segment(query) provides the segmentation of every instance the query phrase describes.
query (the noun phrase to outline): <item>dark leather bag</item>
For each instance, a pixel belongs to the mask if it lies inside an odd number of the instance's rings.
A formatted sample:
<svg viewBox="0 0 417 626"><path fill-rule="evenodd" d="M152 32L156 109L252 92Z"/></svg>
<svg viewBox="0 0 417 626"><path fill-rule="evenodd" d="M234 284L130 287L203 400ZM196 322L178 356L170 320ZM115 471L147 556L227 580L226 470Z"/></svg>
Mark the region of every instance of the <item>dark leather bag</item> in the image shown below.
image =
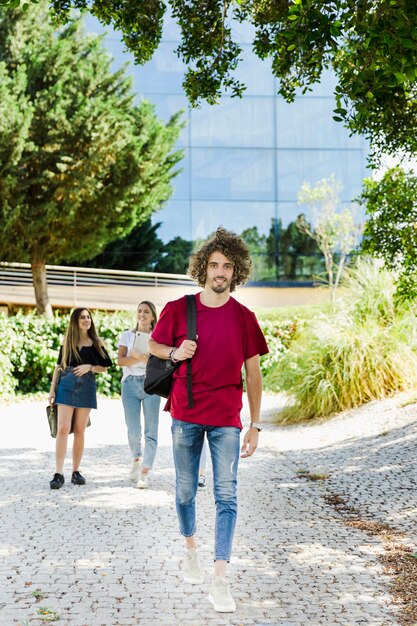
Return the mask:
<svg viewBox="0 0 417 626"><path fill-rule="evenodd" d="M145 392L151 395L159 395L166 398L169 396L172 388L174 371L181 365L182 361L174 363L171 359L161 359L153 355L150 355L147 362L145 375L144 386ZM194 295L186 295L187 321L187 339L196 340L196 300ZM191 359L186 360L187 373L188 406L191 408L194 406L192 394L192 372Z"/></svg>

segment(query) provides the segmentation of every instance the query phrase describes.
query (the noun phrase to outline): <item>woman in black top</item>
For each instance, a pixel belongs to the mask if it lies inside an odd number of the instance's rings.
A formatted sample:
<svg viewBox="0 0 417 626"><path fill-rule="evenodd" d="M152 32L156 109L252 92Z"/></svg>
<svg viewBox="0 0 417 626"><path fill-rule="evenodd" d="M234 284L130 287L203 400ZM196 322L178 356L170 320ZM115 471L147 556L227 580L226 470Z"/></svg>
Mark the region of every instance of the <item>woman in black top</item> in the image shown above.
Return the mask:
<svg viewBox="0 0 417 626"><path fill-rule="evenodd" d="M72 453L73 461L72 484L85 485L85 478L79 473L79 466L82 458L84 447L84 434L91 409L97 408L96 385L95 374L105 371L112 363L102 341L97 335L90 311L85 308L77 308L72 312L69 324L53 375L49 399L49 403L58 405L58 424L56 442L56 472L50 484L51 489L59 489L64 483L63 467L67 448L67 441L70 430L74 431L74 440ZM55 387L59 370L61 374L56 391Z"/></svg>

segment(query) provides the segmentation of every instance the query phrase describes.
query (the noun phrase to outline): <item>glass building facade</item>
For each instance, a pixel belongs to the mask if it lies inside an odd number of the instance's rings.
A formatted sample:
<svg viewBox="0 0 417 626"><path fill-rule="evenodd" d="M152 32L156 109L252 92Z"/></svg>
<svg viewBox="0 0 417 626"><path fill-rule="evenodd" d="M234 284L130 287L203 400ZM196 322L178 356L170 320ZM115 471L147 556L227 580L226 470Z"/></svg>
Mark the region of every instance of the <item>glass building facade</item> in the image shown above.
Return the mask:
<svg viewBox="0 0 417 626"><path fill-rule="evenodd" d="M135 92L154 103L158 116L166 120L178 110L183 110L186 123L178 143L185 152L181 172L173 181L174 192L168 204L154 216L155 221L162 222L157 234L165 243L178 236L189 241L205 238L220 224L246 237L256 258L254 279L258 281L308 281L321 267L320 255L308 245L300 244L298 233L294 231L294 222L298 214L305 213L309 220L308 207L298 205L297 196L303 181L312 184L333 174L343 187L340 196L343 204L348 204L359 194L366 171L367 144L362 137L349 137L348 131L332 119L334 106L334 77L328 72L319 85L307 95L298 95L293 103L287 104L277 93L278 86L268 63L258 59L251 50L250 30L237 25L235 33L243 48L243 58L236 75L248 86L242 99L224 95L219 105L211 106L204 104L198 109L192 109L184 96L182 86L184 67L174 52L179 40L177 26L171 19L167 19L162 42L151 61L143 66L129 65L128 72L133 76ZM132 58L126 52L118 34L108 31L103 42L114 57L117 67ZM87 21L87 31L102 32L103 28L90 17Z"/></svg>

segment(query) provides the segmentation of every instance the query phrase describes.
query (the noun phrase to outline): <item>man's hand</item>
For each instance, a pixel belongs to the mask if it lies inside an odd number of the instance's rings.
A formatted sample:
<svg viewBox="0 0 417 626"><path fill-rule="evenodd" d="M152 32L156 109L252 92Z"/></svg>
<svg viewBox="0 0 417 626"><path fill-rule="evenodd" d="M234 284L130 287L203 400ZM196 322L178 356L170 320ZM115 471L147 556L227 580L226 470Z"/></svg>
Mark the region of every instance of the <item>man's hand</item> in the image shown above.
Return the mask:
<svg viewBox="0 0 417 626"><path fill-rule="evenodd" d="M197 343L194 341L186 339L181 344L176 350L173 356L175 360L182 361L193 357L197 347Z"/></svg>
<svg viewBox="0 0 417 626"><path fill-rule="evenodd" d="M256 428L249 428L246 433L244 437L243 444L241 449L242 455L241 453L241 458L246 458L253 455L256 449L258 444L259 432Z"/></svg>

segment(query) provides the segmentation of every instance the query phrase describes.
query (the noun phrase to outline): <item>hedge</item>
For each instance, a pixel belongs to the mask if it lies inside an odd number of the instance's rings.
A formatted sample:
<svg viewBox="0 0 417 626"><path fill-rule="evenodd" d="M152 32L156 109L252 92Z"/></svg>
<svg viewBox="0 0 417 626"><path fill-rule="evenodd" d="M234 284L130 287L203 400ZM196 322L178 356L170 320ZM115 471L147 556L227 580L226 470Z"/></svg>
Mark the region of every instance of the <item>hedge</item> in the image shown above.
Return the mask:
<svg viewBox="0 0 417 626"><path fill-rule="evenodd" d="M28 313L19 312L15 315L8 317L0 313L0 399L10 400L17 395L48 393L51 379L65 331L68 325L69 315L55 316L52 320L41 317L32 312ZM106 373L97 376L98 392L109 397L118 396L121 390L121 368L117 366L117 347L120 334L134 323L134 314L128 312L106 313L93 310L93 318L98 333L104 340L114 364ZM271 352L262 358L261 365L265 390L278 391L279 387L273 375L277 362L287 351L299 324L297 319L273 321L271 318L259 321Z"/></svg>

